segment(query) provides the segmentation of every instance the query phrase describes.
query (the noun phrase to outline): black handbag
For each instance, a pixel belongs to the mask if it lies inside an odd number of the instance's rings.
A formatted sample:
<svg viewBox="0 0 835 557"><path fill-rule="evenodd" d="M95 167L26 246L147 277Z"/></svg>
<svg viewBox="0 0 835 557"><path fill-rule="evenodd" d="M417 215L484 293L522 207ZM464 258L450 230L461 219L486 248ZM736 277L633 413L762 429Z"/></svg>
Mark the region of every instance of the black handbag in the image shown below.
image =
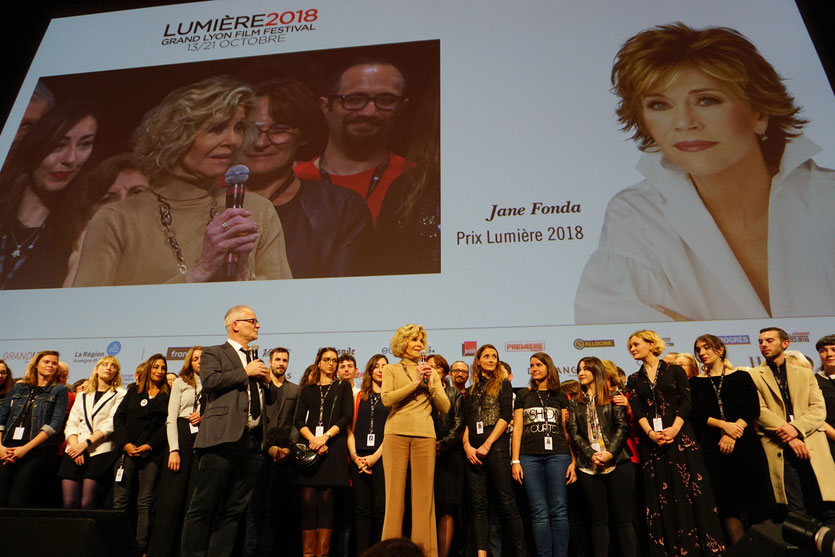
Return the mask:
<svg viewBox="0 0 835 557"><path fill-rule="evenodd" d="M309 448L309 444L304 442L299 442L294 444L291 450L291 463L296 469L303 470L309 470L315 466L323 457L320 453ZM331 416L331 421L339 396L339 392L337 389L332 405ZM340 381L335 381L338 390Z"/></svg>

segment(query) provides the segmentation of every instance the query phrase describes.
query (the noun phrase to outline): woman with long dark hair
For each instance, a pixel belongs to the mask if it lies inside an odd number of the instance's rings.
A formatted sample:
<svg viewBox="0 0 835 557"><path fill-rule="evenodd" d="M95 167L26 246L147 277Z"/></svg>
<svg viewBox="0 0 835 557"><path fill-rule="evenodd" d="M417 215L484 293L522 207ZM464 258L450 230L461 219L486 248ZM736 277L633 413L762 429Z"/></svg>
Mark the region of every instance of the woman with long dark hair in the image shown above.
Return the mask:
<svg viewBox="0 0 835 557"><path fill-rule="evenodd" d="M168 442L168 452L167 463L162 472L157 503L156 523L151 533L148 549L148 556L155 557L177 555L185 512L191 499L198 462L193 448L199 425L202 420L200 402L202 389L199 376L202 346L193 346L188 351L178 378L173 383L169 398L166 425L166 434Z"/></svg>
<svg viewBox="0 0 835 557"><path fill-rule="evenodd" d="M519 392L515 402L511 468L513 478L525 487L530 507L531 525L537 555L541 557L566 557L568 553L569 527L566 485L576 480L574 457L570 449L568 433L568 397L561 391L558 372L550 356L543 352L537 352L530 357L530 385Z"/></svg>
<svg viewBox="0 0 835 557"><path fill-rule="evenodd" d="M634 467L627 444L629 424L626 408L613 402L603 363L596 357L581 358L578 364L578 378L583 390L577 398L571 401L571 417L569 431L577 452L579 483L585 494L591 517L591 538L594 557L607 557L610 552L609 533L611 512L611 524L616 534L619 548L618 555L628 557L636 555L636 541L633 517Z"/></svg>
<svg viewBox="0 0 835 557"><path fill-rule="evenodd" d="M83 392L77 395L69 416L65 430L67 445L58 474L62 478L63 508L96 508L102 488L110 485L112 466L118 455L110 438L114 430L113 418L126 393L125 389L121 387L120 361L112 356L105 356L98 360Z"/></svg>
<svg viewBox="0 0 835 557"><path fill-rule="evenodd" d="M467 422L463 436L463 445L467 460L466 471L470 492L475 542L479 557L486 557L489 537L488 504L488 489L493 491L500 510L503 530L512 545L512 554L518 557L526 555L525 548L524 531L513 489L513 479L509 473L510 463L509 439L506 431L513 414L513 392L505 370L499 366L498 352L493 345L485 344L477 350L472 367L472 384L466 396Z"/></svg>
<svg viewBox="0 0 835 557"><path fill-rule="evenodd" d="M169 392L166 380L167 362L163 354L153 354L140 368L136 383L129 386L126 394L114 417L114 432L112 438L116 447L122 454L115 464L115 481L113 499L113 509L127 509L133 492L137 493L137 509L136 538L140 551L144 553L147 547L150 530L150 512L159 475L159 468L166 449L165 429Z"/></svg>
<svg viewBox="0 0 835 557"><path fill-rule="evenodd" d="M352 391L349 383L335 377L338 356L335 348L323 347L317 353L313 369L301 386L294 420L302 442L307 442L309 449L319 452L320 461L308 468L298 470L297 483L301 488L302 551L304 556L329 556L334 522L334 487L348 486L348 452L346 431L352 420Z"/></svg>
<svg viewBox="0 0 835 557"><path fill-rule="evenodd" d="M659 359L667 344L655 331L641 330L632 334L627 341L628 349L634 359L642 363L641 368L627 379L627 391L634 418L642 432L639 445L648 537L649 555L673 557L686 553L690 555L717 555L724 550L723 538L706 469L694 434L688 419L691 408L690 391L686 374L682 368Z"/></svg>
<svg viewBox="0 0 835 557"><path fill-rule="evenodd" d="M384 366L389 362L383 354L374 354L366 365L360 390L355 397L353 427L349 428L347 441L350 457L354 466L350 466L355 512L355 528L357 555L361 555L371 546L380 541L385 510L385 479L382 460L384 432L389 410L381 401L381 392Z"/></svg>
<svg viewBox="0 0 835 557"><path fill-rule="evenodd" d="M0 177L0 289L45 288L61 286L74 242L83 227L86 214L80 189L86 164L92 154L98 127L98 118L92 108L74 102L56 106L37 122L11 153Z"/></svg>
<svg viewBox="0 0 835 557"><path fill-rule="evenodd" d="M63 438L60 433L64 427L68 402L68 389L58 382L57 374L59 353L55 351L40 351L30 360L22 380L14 385L10 393L0 404L0 507L38 507L44 499L43 487L49 478L49 467L57 452L57 447Z"/></svg>
<svg viewBox="0 0 835 557"><path fill-rule="evenodd" d="M720 518L723 522L729 546L744 537L745 530L743 520L748 519L752 523L769 522L775 505L767 459L761 442L754 426L761 411L757 389L749 373L736 370L728 360L724 342L714 335L706 334L698 337L694 343L694 352L702 362L704 373L690 379L692 402L691 418L710 479Z"/></svg>

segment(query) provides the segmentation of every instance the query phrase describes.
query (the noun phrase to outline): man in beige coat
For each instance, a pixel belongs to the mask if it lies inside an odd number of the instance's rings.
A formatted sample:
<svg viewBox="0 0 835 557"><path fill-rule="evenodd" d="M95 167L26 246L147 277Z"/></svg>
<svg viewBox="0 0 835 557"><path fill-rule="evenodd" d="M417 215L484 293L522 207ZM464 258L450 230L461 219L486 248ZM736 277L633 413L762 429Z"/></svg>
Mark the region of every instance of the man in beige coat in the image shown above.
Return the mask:
<svg viewBox="0 0 835 557"><path fill-rule="evenodd" d="M814 515L832 522L835 516L835 463L829 450L823 426L826 412L823 398L814 376L808 369L788 363L784 353L789 344L788 333L776 327L769 327L761 330L758 343L765 362L750 372L758 391L760 400L759 433L768 459L772 484L777 502L792 510Z"/></svg>

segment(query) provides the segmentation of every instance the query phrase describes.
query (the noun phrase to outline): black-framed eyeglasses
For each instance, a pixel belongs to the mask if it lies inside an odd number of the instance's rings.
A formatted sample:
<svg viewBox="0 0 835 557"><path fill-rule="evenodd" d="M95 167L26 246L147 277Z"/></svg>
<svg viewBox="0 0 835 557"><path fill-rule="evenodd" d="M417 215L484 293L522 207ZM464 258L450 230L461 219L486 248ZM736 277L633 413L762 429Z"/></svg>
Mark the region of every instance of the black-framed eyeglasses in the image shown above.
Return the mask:
<svg viewBox="0 0 835 557"><path fill-rule="evenodd" d="M238 319L234 320L239 322L242 321L248 322L254 326L258 325L260 321L256 318L246 318L244 319Z"/></svg>
<svg viewBox="0 0 835 557"><path fill-rule="evenodd" d="M337 358L322 358L320 361L327 364L328 363L335 363L337 362Z"/></svg>
<svg viewBox="0 0 835 557"><path fill-rule="evenodd" d="M455 369L450 371L451 374L461 374L468 375L469 372L466 370Z"/></svg>
<svg viewBox="0 0 835 557"><path fill-rule="evenodd" d="M404 97L391 94L383 94L375 96L371 96L363 93L354 93L345 95L330 95L329 98L334 99L340 99L342 107L347 110L361 110L367 105L369 101L373 102L378 110L389 111L396 110L402 103Z"/></svg>
<svg viewBox="0 0 835 557"><path fill-rule="evenodd" d="M259 135L265 134L271 143L276 144L283 144L290 141L298 130L289 125L277 124L266 126L255 124Z"/></svg>

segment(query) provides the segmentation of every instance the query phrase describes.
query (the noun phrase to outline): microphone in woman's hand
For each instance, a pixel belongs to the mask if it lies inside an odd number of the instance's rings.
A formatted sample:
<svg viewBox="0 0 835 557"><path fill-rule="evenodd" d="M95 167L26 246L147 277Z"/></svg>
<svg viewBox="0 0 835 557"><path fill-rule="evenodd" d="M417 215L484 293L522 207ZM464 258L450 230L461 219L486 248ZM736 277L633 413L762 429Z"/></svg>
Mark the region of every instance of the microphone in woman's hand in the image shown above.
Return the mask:
<svg viewBox="0 0 835 557"><path fill-rule="evenodd" d="M427 362L427 358L428 352L425 350L421 350L420 353L419 363L425 363ZM423 381L425 385L428 385L429 379L427 375L424 375L424 377Z"/></svg>

